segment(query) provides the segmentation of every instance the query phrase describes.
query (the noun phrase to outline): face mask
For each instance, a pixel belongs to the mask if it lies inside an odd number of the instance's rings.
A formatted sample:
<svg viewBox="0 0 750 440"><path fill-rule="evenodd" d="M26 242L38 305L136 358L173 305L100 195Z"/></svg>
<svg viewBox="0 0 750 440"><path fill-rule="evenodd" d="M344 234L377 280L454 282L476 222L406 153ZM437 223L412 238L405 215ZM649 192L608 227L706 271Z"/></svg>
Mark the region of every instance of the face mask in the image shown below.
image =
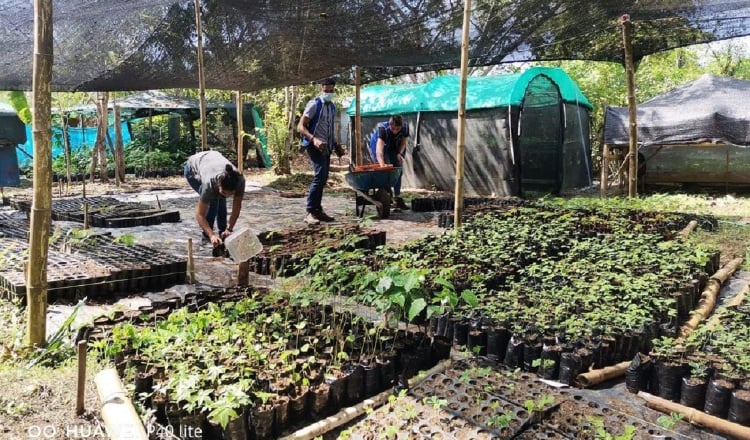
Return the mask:
<svg viewBox="0 0 750 440"><path fill-rule="evenodd" d="M325 93L325 92L321 94L321 98L326 102L331 102L335 96L335 93Z"/></svg>

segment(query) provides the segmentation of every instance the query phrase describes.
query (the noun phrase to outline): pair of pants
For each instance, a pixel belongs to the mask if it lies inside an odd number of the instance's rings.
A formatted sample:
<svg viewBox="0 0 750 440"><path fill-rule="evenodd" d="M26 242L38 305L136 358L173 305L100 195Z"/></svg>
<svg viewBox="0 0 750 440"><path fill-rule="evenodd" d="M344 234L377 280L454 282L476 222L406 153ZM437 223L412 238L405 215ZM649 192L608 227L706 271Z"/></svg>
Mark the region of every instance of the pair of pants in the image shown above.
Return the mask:
<svg viewBox="0 0 750 440"><path fill-rule="evenodd" d="M308 212L318 211L322 210L322 201L323 191L328 179L330 166L330 154L326 148L326 154L317 149L314 145L311 144L306 147L307 152L312 164L314 176L309 188L306 207Z"/></svg>
<svg viewBox="0 0 750 440"><path fill-rule="evenodd" d="M226 230L227 226L227 210L226 199L223 197L219 197L218 199L212 200L209 204L208 210L206 214L206 219L211 228L214 229L214 223L215 221L220 234ZM201 183L192 173L189 166L185 164L184 171L184 175L191 188L195 190L200 195L200 189ZM207 239L208 238L203 230L203 237Z"/></svg>
<svg viewBox="0 0 750 440"><path fill-rule="evenodd" d="M388 150L387 153L388 163L392 164L395 168L402 168L402 166L398 160L398 150L394 151ZM393 188L393 192L395 197L400 197L401 187L402 172L394 183Z"/></svg>

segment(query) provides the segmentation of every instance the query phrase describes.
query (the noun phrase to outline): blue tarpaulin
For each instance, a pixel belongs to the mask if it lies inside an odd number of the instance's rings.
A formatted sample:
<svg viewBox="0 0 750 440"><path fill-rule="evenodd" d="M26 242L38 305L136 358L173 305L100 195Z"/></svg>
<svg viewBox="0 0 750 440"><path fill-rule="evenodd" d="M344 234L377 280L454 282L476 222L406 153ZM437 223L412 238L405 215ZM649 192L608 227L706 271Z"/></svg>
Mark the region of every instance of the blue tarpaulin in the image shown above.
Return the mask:
<svg viewBox="0 0 750 440"><path fill-rule="evenodd" d="M92 148L96 141L97 127L70 127L68 131L71 147L71 151L75 152L82 148ZM22 151L18 151L18 161L23 167L31 163L31 156L33 156L33 146L32 129L31 125L26 125L27 141L19 146ZM52 159L64 154L62 143L62 131L60 127L53 127L52 150ZM131 140L129 131L125 122L122 122L122 132L123 144L127 145ZM108 126L110 138L114 140L114 126Z"/></svg>

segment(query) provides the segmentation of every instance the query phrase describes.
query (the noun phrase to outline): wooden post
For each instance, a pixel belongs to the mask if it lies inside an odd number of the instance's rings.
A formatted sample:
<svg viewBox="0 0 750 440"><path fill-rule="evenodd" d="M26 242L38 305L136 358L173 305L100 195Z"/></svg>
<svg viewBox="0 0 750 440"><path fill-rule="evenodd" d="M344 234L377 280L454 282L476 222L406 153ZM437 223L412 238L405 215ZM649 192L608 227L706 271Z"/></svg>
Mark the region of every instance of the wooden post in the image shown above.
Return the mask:
<svg viewBox="0 0 750 440"><path fill-rule="evenodd" d="M638 162L637 139L637 117L635 95L635 71L632 50L632 42L631 29L632 25L629 15L626 14L621 17L623 40L626 79L627 89L627 97L629 113L629 146L628 161L629 167L628 178L628 197L637 197L637 178Z"/></svg>
<svg viewBox="0 0 750 440"><path fill-rule="evenodd" d="M52 198L51 165L51 88L53 57L52 0L34 0L34 38L32 80L33 114L32 126L34 146L33 177L33 192L29 231L28 266L26 273L27 321L25 343L32 346L41 346L46 342L47 283L47 269Z"/></svg>
<svg viewBox="0 0 750 440"><path fill-rule="evenodd" d="M458 125L456 159L456 172L454 214L454 228L459 228L461 225L461 217L463 210L463 194L464 162L466 113L465 109L466 103L466 93L468 70L468 57L469 33L471 10L471 0L464 0L463 32L462 35L461 59L459 99L458 118Z"/></svg>
<svg viewBox="0 0 750 440"><path fill-rule="evenodd" d="M188 238L187 250L188 254L187 266L188 272L188 284L195 284L194 256L193 258L193 245L192 238Z"/></svg>
<svg viewBox="0 0 750 440"><path fill-rule="evenodd" d="M201 130L201 150L207 150L207 132L206 109L205 86L205 80L202 37L202 17L200 4L200 0L195 0L195 19L197 38L197 49L198 71L200 106Z"/></svg>
<svg viewBox="0 0 750 440"><path fill-rule="evenodd" d="M77 387L76 410L76 415L79 416L84 413L85 388L86 382L86 360L87 344L86 340L78 341L77 348L77 358L78 364Z"/></svg>
<svg viewBox="0 0 750 440"><path fill-rule="evenodd" d="M83 209L83 230L85 230L89 229L88 212L88 202L84 202Z"/></svg>
<svg viewBox="0 0 750 440"><path fill-rule="evenodd" d="M609 154L610 154L608 145L604 144L602 148L601 174L600 179L600 197L606 197L608 188L610 184L609 177L609 169L610 159Z"/></svg>
<svg viewBox="0 0 750 440"><path fill-rule="evenodd" d="M238 90L236 93L236 103L237 111L236 109L237 127L238 136L237 143L237 167L240 173L242 173L244 168L244 135L243 112L243 105L242 92Z"/></svg>
<svg viewBox="0 0 750 440"><path fill-rule="evenodd" d="M360 99L361 79L361 74L360 67L355 67L355 97L356 101L355 118L355 127L354 162L356 166L362 165L361 156L362 132L361 119L361 103Z"/></svg>
<svg viewBox="0 0 750 440"><path fill-rule="evenodd" d="M249 286L249 260L247 261L243 261L239 263L238 268L238 273L237 277L238 286Z"/></svg>
<svg viewBox="0 0 750 440"><path fill-rule="evenodd" d="M156 200L158 209L162 209L162 207L160 201L158 197L158 195L155 196Z"/></svg>

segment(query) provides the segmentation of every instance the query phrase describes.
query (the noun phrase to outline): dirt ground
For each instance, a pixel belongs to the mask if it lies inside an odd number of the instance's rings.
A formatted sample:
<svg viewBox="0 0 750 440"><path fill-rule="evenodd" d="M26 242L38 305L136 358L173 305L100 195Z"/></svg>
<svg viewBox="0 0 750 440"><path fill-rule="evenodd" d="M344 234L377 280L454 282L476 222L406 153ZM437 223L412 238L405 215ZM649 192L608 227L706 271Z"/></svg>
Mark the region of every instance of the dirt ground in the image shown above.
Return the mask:
<svg viewBox="0 0 750 440"><path fill-rule="evenodd" d="M0 394L0 439L21 439L44 438L62 439L81 438L105 438L99 417L100 407L93 379L96 372L105 367L89 355L86 388L85 413L81 418L74 414L76 391L76 365L74 361L66 361L54 368L30 367L13 359L17 354L17 341L23 333L23 320L14 305L0 300L0 341L3 345L0 354L0 388L8 391ZM236 265L229 260L211 257L211 246L200 244L200 233L194 219L196 196L181 176L168 178L131 180L118 188L114 183L86 185L86 194L110 195L124 201L136 201L179 211L181 222L123 229L104 229L115 235L128 234L135 237L136 242L178 255L186 255L188 239L192 239L196 260L197 282L210 285L233 285L236 277ZM310 173L284 177L249 169L242 213L235 229L246 227L258 232L304 226L305 192L311 177ZM359 223L363 226L386 231L388 244L395 245L429 234L441 234L444 230L436 226L436 212L420 213L409 211L395 211L388 220L374 218L374 207L368 206L364 220L355 216L354 192L344 184L343 172L333 172L323 200L325 211L342 223ZM715 243L722 249L722 260L726 261L733 256L745 256L748 242L747 226L748 212L744 197L728 197L716 198L695 210L716 210L730 217L724 223L734 238ZM80 316L80 320L88 319L111 308L136 304L150 293L120 298L117 303L93 304ZM72 307L68 304L51 304L48 323L51 328L59 324ZM252 282L261 285L270 285L277 282L269 277L255 276ZM69 196L81 196L84 190L81 184L72 185ZM5 188L4 195L20 192L31 194L30 188L11 190ZM333 159L336 169L345 170L346 160ZM64 195L64 188L55 185L54 196ZM424 194L420 192L405 192L406 198ZM718 240L713 236L705 233L705 241ZM300 171L304 171L304 164L299 164Z"/></svg>

